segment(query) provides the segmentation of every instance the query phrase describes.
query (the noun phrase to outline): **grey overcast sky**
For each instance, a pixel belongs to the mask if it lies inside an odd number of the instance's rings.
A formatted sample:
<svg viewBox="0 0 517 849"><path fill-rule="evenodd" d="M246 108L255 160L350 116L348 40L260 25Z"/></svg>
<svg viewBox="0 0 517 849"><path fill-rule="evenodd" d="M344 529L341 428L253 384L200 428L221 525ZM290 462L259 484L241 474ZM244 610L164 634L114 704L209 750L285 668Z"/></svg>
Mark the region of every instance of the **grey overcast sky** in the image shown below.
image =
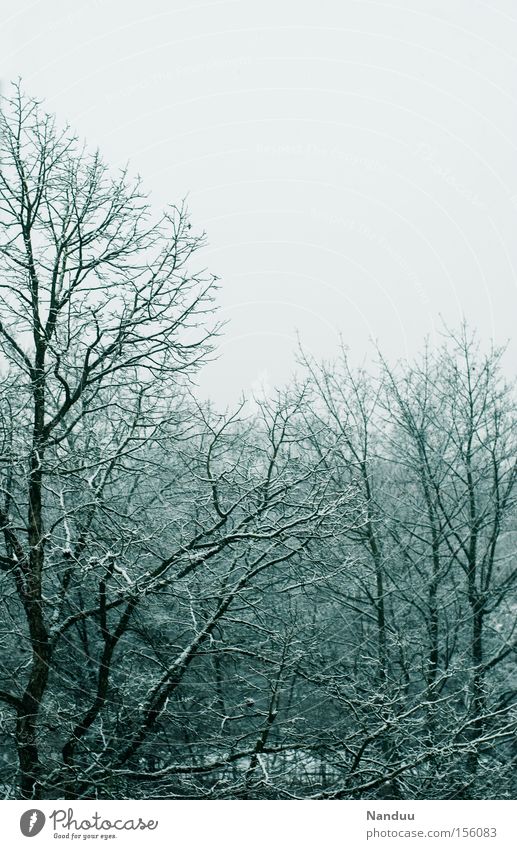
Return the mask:
<svg viewBox="0 0 517 849"><path fill-rule="evenodd" d="M206 230L209 243L202 261L221 277L220 315L229 321L219 347L219 359L201 373L202 392L222 401L234 401L241 391L288 381L298 331L307 349L322 357L331 357L341 334L357 361L368 355L375 339L390 358L414 355L426 335L436 341L441 317L454 326L465 316L486 340L505 341L513 336L517 302L517 132L517 3L513 0L310 0L225 0L210 2L179 0L41 0L34 2L0 0L0 52L3 84L21 75L26 92L45 99L48 108L73 127L115 167L128 161L140 173L158 207L187 195L194 225Z"/></svg>

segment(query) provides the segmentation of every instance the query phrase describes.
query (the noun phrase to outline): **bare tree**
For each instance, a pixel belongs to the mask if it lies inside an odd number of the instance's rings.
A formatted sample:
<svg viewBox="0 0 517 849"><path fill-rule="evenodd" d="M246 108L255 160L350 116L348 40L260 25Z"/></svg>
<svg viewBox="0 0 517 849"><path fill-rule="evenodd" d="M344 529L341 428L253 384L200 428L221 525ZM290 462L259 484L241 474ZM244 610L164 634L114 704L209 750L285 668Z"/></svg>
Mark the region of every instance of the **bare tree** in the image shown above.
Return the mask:
<svg viewBox="0 0 517 849"><path fill-rule="evenodd" d="M13 579L25 616L32 651L27 677L16 694L5 691L2 698L17 714L16 738L22 778L21 793L28 798L34 794L38 769L37 722L42 700L47 688L53 647L44 593L48 563L59 569L63 593L70 579L69 559L77 556L70 543L66 504L61 516L54 516L48 502L69 495L58 482L86 422L110 421L104 431L112 430L114 417L129 443L135 430L146 433L164 416L160 399L166 386L172 392L176 375L192 367L206 355L214 328L205 321L212 308L213 277L189 270L189 261L203 239L192 234L184 207L172 208L155 222L138 180L132 182L125 171L113 179L98 154L89 154L68 130L57 130L54 120L16 88L11 98L4 100L1 119L0 194L0 248L2 279L0 286L0 339L4 385L3 408L2 502L0 521L5 546L1 567ZM76 456L71 465L91 466L92 501L83 516L84 528L75 543L80 550L95 514L94 502L120 455L115 452L109 460ZM67 539L61 550L61 564L57 566L56 530Z"/></svg>
<svg viewBox="0 0 517 849"><path fill-rule="evenodd" d="M514 572L510 555L516 520L515 479L517 449L513 389L501 378L501 351L491 351L485 358L465 327L433 354L428 349L420 362L392 369L383 361L375 379L349 365L346 350L336 363L321 365L303 356L314 389L312 419L320 427L313 441L322 446L327 432L340 433L340 453L329 472L338 490L346 482L355 484L362 517L340 537L340 551L333 554L349 561L345 572L321 590L332 607L332 619L343 621L330 646L319 645L319 668L314 658L305 671L315 681L323 666L328 715L339 707L348 716L333 747L332 769L340 768L347 777L322 794L343 797L380 792L383 797L485 796L490 781L496 795L511 792L511 742L515 729L515 689L510 658L515 654Z"/></svg>
<svg viewBox="0 0 517 849"><path fill-rule="evenodd" d="M467 646L463 675L467 690L463 736L469 743L466 761L468 779L462 783L468 788L474 783L483 747L477 743L496 720L505 723L511 714L499 701L487 698L487 673L515 652L514 622L509 628L499 617L513 597L516 573L509 559L508 536L515 527L517 453L515 407L511 388L501 375L502 350L493 350L483 357L475 339L464 326L457 335L452 334L440 352L426 354L423 360L398 377L386 367L388 407L393 427L392 457L403 472L407 495L397 521L397 540L428 588L425 604L428 633L428 698L432 701L462 677L453 671L459 647ZM436 714L431 711L429 732L433 737Z"/></svg>

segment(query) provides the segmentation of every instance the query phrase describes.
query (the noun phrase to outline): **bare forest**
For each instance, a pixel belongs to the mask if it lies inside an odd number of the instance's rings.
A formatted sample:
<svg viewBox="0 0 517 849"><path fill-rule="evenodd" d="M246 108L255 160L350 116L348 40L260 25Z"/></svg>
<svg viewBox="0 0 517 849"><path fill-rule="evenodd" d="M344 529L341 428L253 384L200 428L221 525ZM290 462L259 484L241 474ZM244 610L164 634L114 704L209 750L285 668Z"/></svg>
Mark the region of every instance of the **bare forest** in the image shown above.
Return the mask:
<svg viewBox="0 0 517 849"><path fill-rule="evenodd" d="M196 374L218 345L217 282L198 259L204 242L182 203L157 216L138 179L109 167L38 104L14 87L1 103L0 164L0 793L4 799L301 799L508 799L516 796L517 437L515 395L501 349L486 347L466 325L444 334L441 346L426 348L415 362L390 365L379 356L370 372L354 368L344 345L332 363L319 362L300 349L298 374L289 387L225 413L195 395Z"/></svg>

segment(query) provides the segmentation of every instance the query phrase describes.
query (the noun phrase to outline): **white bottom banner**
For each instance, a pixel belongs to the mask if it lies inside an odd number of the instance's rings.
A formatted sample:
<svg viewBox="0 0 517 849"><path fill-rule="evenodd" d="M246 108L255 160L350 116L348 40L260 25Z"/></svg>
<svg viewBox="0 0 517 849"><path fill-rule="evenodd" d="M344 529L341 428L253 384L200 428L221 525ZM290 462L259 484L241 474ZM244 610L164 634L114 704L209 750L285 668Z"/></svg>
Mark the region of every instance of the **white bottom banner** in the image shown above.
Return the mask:
<svg viewBox="0 0 517 849"><path fill-rule="evenodd" d="M326 846L359 849L363 847L400 847L404 849L423 849L427 847L491 847L495 849L515 849L517 845L517 803L512 801L287 801L72 801L42 801L33 802L7 801L0 803L2 827L1 847L79 845L101 846L108 844L119 849L126 846L191 849L243 849L291 847L298 849L319 849Z"/></svg>

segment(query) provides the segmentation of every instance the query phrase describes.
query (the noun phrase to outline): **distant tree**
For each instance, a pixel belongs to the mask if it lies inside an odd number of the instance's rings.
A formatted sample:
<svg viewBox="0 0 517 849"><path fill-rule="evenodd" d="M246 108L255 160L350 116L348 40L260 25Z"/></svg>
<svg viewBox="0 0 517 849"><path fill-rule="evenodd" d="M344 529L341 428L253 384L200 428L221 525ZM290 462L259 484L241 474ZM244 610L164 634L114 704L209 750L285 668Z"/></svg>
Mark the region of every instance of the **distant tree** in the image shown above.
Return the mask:
<svg viewBox="0 0 517 849"><path fill-rule="evenodd" d="M444 735L439 711L431 703L445 694L465 685L459 737L465 744L465 762L457 768L456 794L476 792L482 796L490 772L501 773L497 749L482 742L491 736L510 739L515 729L515 698L493 690L497 666L516 654L515 617L508 617L514 600L517 574L510 555L517 517L517 420L513 389L504 379L501 368L502 350L493 350L482 356L475 338L464 326L457 335L452 333L442 348L397 376L386 366L387 408L393 427L390 434L391 452L405 496L397 516L396 538L415 575L414 587L422 584L428 654L426 663L428 687L426 698L430 705L428 732L434 742ZM481 759L484 768L481 782L477 775Z"/></svg>
<svg viewBox="0 0 517 849"><path fill-rule="evenodd" d="M427 351L421 360L392 369L382 360L375 378L351 367L345 350L334 364L320 364L302 354L313 387L312 414L318 430L313 441L320 445L326 432L340 433L340 451L330 471L335 487L354 484L363 517L341 535L341 557L348 560L345 585L341 576L322 589L336 619L344 621L329 647L319 646L329 714L340 705L349 719L341 725L342 750L335 744L333 766L340 764L344 777L322 794L348 798L377 791L384 797L494 797L511 795L515 730L515 591L517 574L510 558L517 528L516 490L517 426L513 387L504 380L501 368L502 351L493 350L483 357L474 336L464 327L434 352Z"/></svg>

